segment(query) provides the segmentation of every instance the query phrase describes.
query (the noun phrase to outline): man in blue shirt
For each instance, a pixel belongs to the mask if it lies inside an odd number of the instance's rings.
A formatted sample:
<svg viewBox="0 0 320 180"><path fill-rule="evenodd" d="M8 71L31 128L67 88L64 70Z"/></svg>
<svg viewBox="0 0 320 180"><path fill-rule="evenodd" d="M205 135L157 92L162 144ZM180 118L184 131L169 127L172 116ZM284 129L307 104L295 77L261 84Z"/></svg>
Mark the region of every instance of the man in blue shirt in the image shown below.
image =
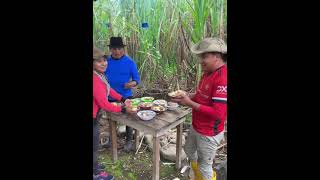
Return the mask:
<svg viewBox="0 0 320 180"><path fill-rule="evenodd" d="M133 99L132 88L136 86L140 83L140 79L137 67L133 59L126 55L125 54L124 46L127 46L123 42L121 37L111 37L109 47L112 55L107 57L108 66L105 72L106 77L107 77L111 87L115 90L125 98ZM133 135L133 128L126 126L126 143L123 149L128 152L133 149L133 141L132 143ZM109 101L116 101L110 97L109 97Z"/></svg>

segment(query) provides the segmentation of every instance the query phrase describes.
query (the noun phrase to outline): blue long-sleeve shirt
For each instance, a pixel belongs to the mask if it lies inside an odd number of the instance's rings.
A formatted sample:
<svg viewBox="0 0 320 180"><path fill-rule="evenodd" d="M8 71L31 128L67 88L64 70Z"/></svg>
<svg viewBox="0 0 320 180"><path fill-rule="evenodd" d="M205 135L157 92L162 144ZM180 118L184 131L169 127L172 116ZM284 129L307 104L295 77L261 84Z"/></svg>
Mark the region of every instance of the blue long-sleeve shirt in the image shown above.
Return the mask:
<svg viewBox="0 0 320 180"><path fill-rule="evenodd" d="M132 96L132 90L130 89L125 89L125 84L131 81L136 81L138 85L140 82L140 78L137 67L135 63L129 56L125 55L123 57L117 60L114 59L110 56L107 58L108 66L105 72L105 74L109 81L111 87L124 97L126 98L130 96Z"/></svg>

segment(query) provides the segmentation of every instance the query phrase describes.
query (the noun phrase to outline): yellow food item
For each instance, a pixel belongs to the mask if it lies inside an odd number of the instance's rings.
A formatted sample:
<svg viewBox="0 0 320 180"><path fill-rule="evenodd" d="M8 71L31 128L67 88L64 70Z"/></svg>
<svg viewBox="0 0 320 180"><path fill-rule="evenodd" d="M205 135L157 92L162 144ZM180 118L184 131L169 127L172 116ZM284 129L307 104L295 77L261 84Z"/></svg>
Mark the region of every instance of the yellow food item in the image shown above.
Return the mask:
<svg viewBox="0 0 320 180"><path fill-rule="evenodd" d="M163 100L156 100L153 102L155 105L166 106L167 106L167 101Z"/></svg>
<svg viewBox="0 0 320 180"><path fill-rule="evenodd" d="M168 95L172 97L176 97L188 94L184 91L182 90L178 90L176 91L170 92Z"/></svg>
<svg viewBox="0 0 320 180"><path fill-rule="evenodd" d="M162 106L154 106L153 105L152 110L157 111L165 111L165 108Z"/></svg>
<svg viewBox="0 0 320 180"><path fill-rule="evenodd" d="M143 102L145 103L141 103L140 106L143 107L151 107L152 105L152 103L148 102Z"/></svg>

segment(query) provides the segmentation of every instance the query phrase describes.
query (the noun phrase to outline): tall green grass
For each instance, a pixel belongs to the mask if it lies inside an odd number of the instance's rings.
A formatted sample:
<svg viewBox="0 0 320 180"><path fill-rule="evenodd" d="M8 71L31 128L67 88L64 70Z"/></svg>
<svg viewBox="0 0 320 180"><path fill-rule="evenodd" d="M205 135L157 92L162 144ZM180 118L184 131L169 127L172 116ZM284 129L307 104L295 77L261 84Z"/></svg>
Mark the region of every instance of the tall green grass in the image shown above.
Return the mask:
<svg viewBox="0 0 320 180"><path fill-rule="evenodd" d="M195 43L205 37L216 36L226 39L227 35L226 31L227 5L227 0L99 0L93 5L94 19L93 29L94 35L94 43L108 53L108 46L110 36L122 36L127 44L126 48L127 54L136 60L143 83L144 88L154 88L156 83L168 87L175 88L179 83L179 87L186 89L196 86L201 74L201 68L197 61L197 57L190 53L190 47ZM149 28L145 29L140 26L144 22L149 23ZM107 27L107 23L111 23L111 27Z"/></svg>

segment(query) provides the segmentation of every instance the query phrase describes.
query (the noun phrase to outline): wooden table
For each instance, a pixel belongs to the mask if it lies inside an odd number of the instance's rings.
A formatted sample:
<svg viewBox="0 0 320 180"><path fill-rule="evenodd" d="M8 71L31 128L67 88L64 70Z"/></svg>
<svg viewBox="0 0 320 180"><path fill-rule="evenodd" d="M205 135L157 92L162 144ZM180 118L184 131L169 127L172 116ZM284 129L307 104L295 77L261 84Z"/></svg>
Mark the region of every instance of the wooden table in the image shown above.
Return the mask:
<svg viewBox="0 0 320 180"><path fill-rule="evenodd" d="M138 148L139 140L139 131L142 131L147 134L151 134L153 137L153 180L159 180L160 160L160 144L159 140L161 136L165 134L173 128L177 127L177 131L176 146L177 144L176 153L176 168L178 171L181 167L182 140L183 123L185 120L186 115L190 113L191 109L184 110L180 108L174 111L166 111L162 113L157 115L153 120L149 121L144 121L140 119L137 115L131 115L119 113L109 113L110 132L111 136L112 146L112 156L114 163L118 159L117 150L117 141L116 126L116 122L118 122L131 127L135 129L136 150Z"/></svg>

